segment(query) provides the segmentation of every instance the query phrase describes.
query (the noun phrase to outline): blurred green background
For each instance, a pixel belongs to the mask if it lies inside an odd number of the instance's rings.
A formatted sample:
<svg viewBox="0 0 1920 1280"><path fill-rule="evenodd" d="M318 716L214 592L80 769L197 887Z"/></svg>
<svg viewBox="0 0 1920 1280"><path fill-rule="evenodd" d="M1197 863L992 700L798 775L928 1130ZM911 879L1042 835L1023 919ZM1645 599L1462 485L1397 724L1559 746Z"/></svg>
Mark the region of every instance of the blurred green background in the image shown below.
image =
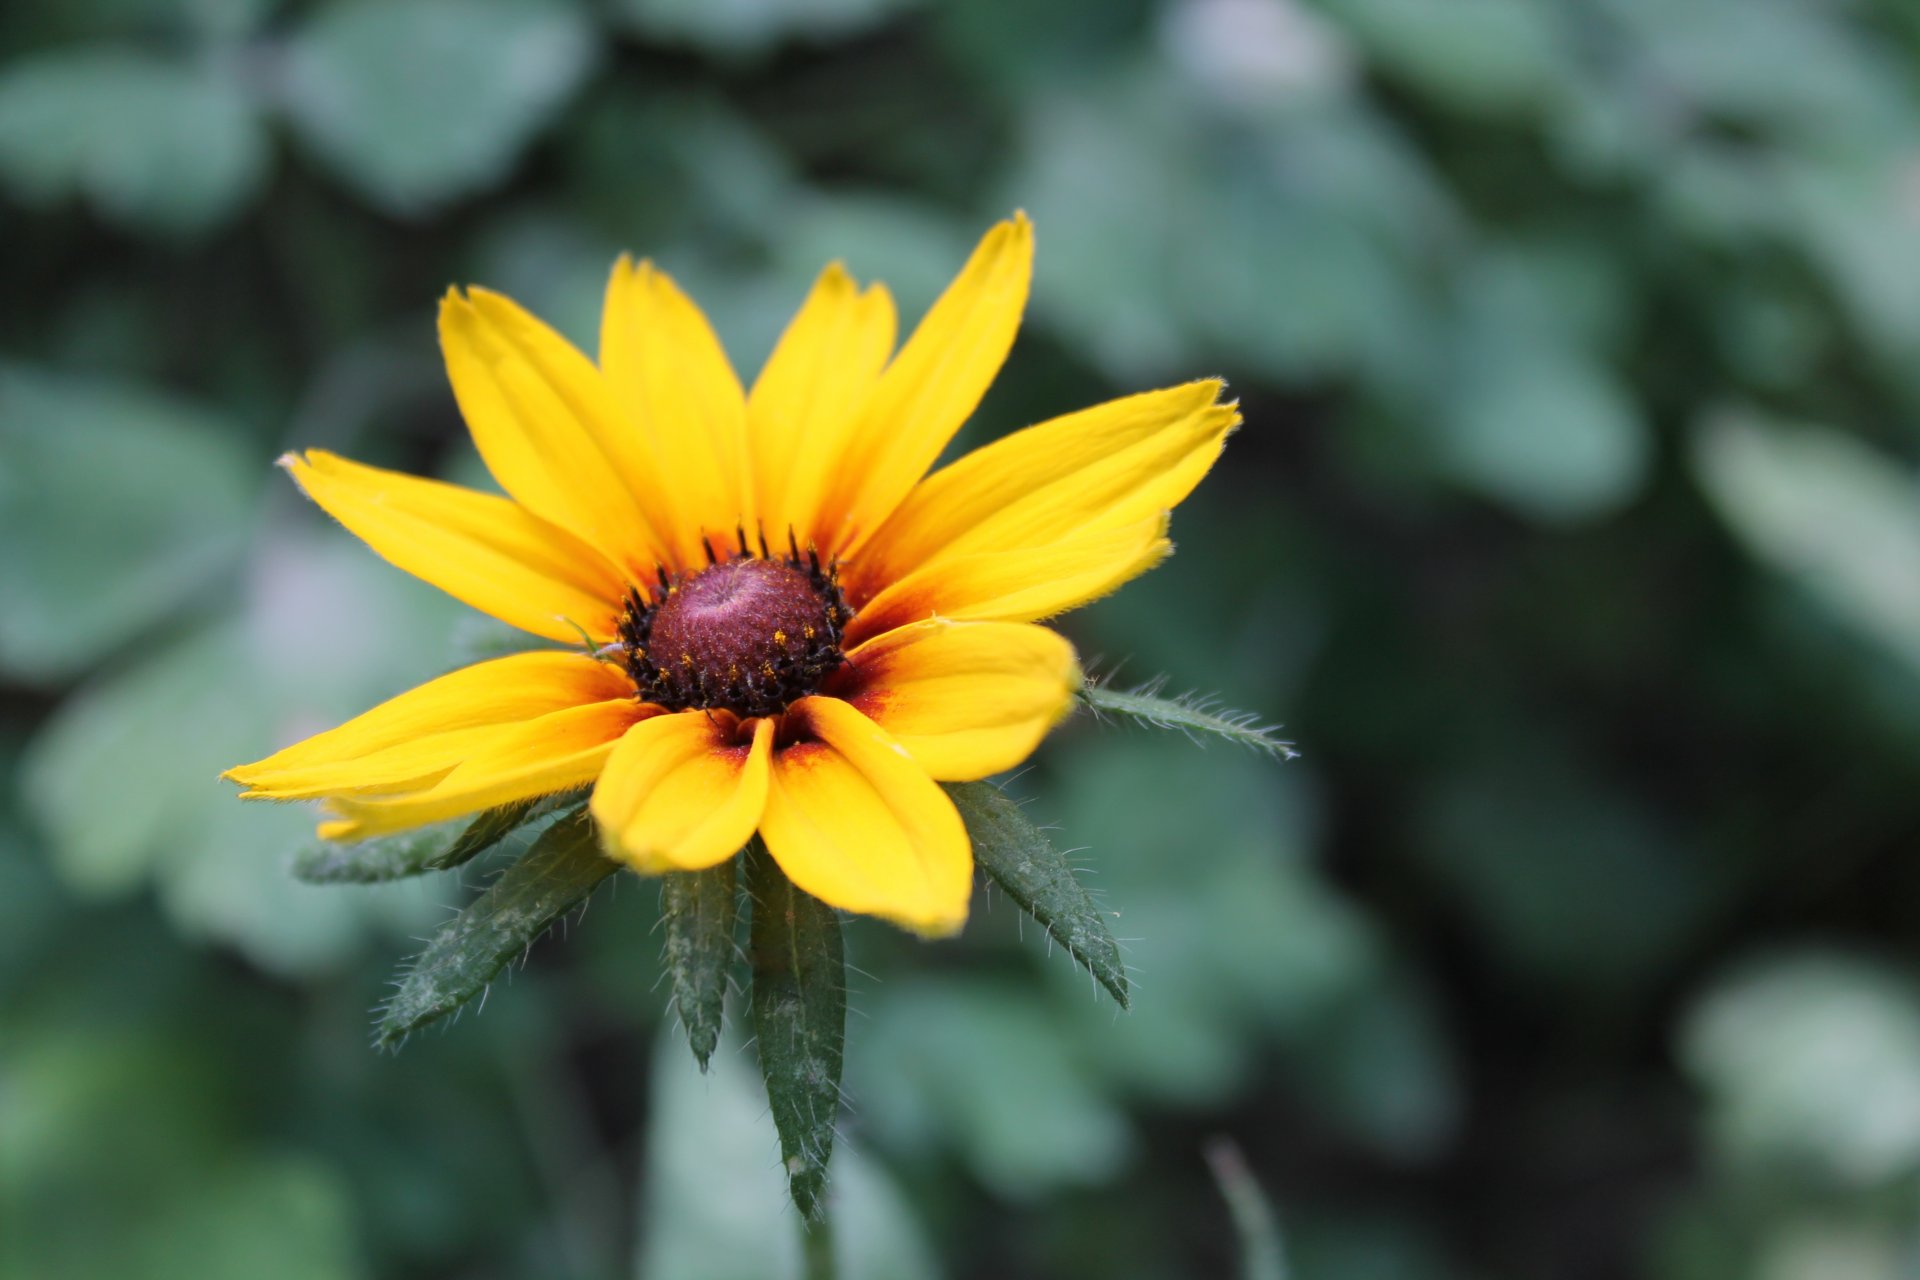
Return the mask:
<svg viewBox="0 0 1920 1280"><path fill-rule="evenodd" d="M396 963L482 876L382 890L304 888L285 873L311 815L237 804L215 775L479 652L493 633L330 527L268 464L294 445L465 479L478 474L436 359L432 309L450 282L489 283L588 341L613 255L652 254L701 299L749 375L826 259L887 280L916 316L993 218L1026 207L1041 246L1028 327L965 443L1121 392L1220 372L1242 397L1247 424L1176 524L1179 556L1065 626L1087 654L1281 719L1306 755L1288 766L1115 726L1070 724L1012 786L1081 856L1129 944L1138 1010L1123 1017L1004 900L981 901L963 941L929 946L860 921L838 1196L850 1274L872 1278L1228 1276L1238 1250L1202 1150L1231 1137L1280 1215L1297 1279L1869 1280L1920 1275L1920 68L1920 9L1901 0L582 0L15 0L0 8L0 1206L4 1280L481 1277L761 1280L795 1268L793 1230L750 1051L726 1050L704 1079L662 1022L653 888L630 878L456 1025L386 1057L368 1049L369 1015Z"/></svg>

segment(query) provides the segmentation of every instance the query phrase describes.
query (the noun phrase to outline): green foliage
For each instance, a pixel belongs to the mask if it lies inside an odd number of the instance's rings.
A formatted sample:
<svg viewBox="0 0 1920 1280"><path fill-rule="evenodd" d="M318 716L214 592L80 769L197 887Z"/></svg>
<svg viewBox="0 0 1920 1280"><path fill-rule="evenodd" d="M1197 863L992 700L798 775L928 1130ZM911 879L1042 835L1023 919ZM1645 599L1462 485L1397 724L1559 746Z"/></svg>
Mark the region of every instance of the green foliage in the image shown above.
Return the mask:
<svg viewBox="0 0 1920 1280"><path fill-rule="evenodd" d="M688 1070L679 1035L663 1031L656 1042L649 1073L648 1132L637 1220L642 1238L634 1270L635 1277L682 1277L688 1280L799 1280L803 1236L768 1122L767 1094L751 1065L738 1052L718 1052L704 1075ZM884 1166L856 1144L846 1144L835 1154L833 1204L837 1260L843 1280L931 1280L943 1274L915 1207Z"/></svg>
<svg viewBox="0 0 1920 1280"><path fill-rule="evenodd" d="M1247 415L1219 468L1174 515L1170 564L1058 625L1092 665L1129 674L1052 735L1012 787L1101 909L1073 938L1124 945L1128 1014L1038 939L1028 913L989 889L961 938L930 946L874 921L848 921L846 1104L832 1165L838 1260L851 1276L1169 1277L1228 1274L1239 1258L1201 1143L1229 1134L1283 1224L1293 1274L1337 1279L1606 1274L1665 1280L1891 1280L1912 1270L1916 981L1913 765L1920 748L1920 238L1913 235L1920 110L1920 19L1898 0L1602 0L1563 6L1507 0L724 0L65 0L0 10L0 849L0 1276L606 1274L631 1240L648 1280L797 1275L802 1259L764 1091L716 1018L704 1077L662 1024L715 999L719 966L663 967L654 887L599 894L590 927L493 986L485 1019L382 1056L364 1046L379 973L487 887L482 872L318 888L286 874L316 820L309 806L238 805L218 776L459 664L523 647L369 554L289 489L270 459L300 445L491 486L461 431L433 340L433 302L454 281L501 287L592 351L608 264L622 250L657 258L707 309L746 384L825 261L888 282L910 327L991 218L1025 207L1040 243L1026 330L955 450L1103 398L1208 373L1227 376ZM410 841L334 848L325 875L422 868L471 824ZM1259 713L1254 723L1129 685L1158 673ZM551 828L547 812L496 844L487 876ZM641 1204L620 1183L642 1151ZM1303 755L1280 765L1275 721Z"/></svg>
<svg viewBox="0 0 1920 1280"><path fill-rule="evenodd" d="M704 871L669 874L662 878L663 963L672 987L672 1002L702 1073L707 1071L722 1030L725 997L737 951L735 937L739 914L735 858Z"/></svg>
<svg viewBox="0 0 1920 1280"><path fill-rule="evenodd" d="M405 589L391 572L347 546L313 543L270 525L257 536L241 596L183 633L129 636L126 656L64 699L28 748L22 767L26 800L57 873L75 892L102 903L151 885L168 917L188 935L235 945L255 963L279 972L312 972L353 951L373 929L417 935L435 907L427 887L393 886L362 896L344 896L304 886L288 875L288 855L312 841L314 816L302 806L233 805L231 784L212 781L233 764L260 757L297 736L295 727L335 722L435 672L420 641L445 635L451 611L445 603ZM86 582L66 578L59 589L85 595ZM80 502L84 489L50 496ZM112 803L103 803L101 787L111 778ZM195 604L176 598L170 612Z"/></svg>
<svg viewBox="0 0 1920 1280"><path fill-rule="evenodd" d="M490 810L473 819L438 823L389 836L354 842L321 841L297 851L291 868L296 877L310 883L375 883L457 868L496 847L516 832L545 817L579 805L585 799L578 792L570 792L513 803Z"/></svg>
<svg viewBox="0 0 1920 1280"><path fill-rule="evenodd" d="M519 152L575 90L590 66L595 48L582 21L568 5L531 0L333 0L299 35L288 52L286 107L301 137L317 156L377 205L393 213L416 215L502 180Z"/></svg>
<svg viewBox="0 0 1920 1280"><path fill-rule="evenodd" d="M1063 1019L1088 1016L1085 982L1072 984L1073 999L1050 999L1031 983L998 979L928 976L887 982L859 1007L869 1016L856 1024L851 1051L848 1091L871 1132L884 1133L890 1147L911 1152L949 1146L962 1166L995 1194L1015 1202L1037 1202L1063 1188L1100 1186L1139 1152L1140 1144L1118 1099L1058 1029ZM1102 1006L1098 1016L1111 1017L1111 1006Z"/></svg>
<svg viewBox="0 0 1920 1280"><path fill-rule="evenodd" d="M1920 1004L1908 976L1880 964L1845 955L1805 953L1778 956L1723 976L1705 991L1687 1017L1680 1043L1687 1067L1710 1100L1709 1135L1717 1151L1751 1177L1811 1175L1850 1187L1886 1186L1920 1171Z"/></svg>
<svg viewBox="0 0 1920 1280"><path fill-rule="evenodd" d="M1836 616L1905 661L1920 667L1920 478L1855 438L1827 429L1774 423L1731 409L1708 418L1696 440L1695 465L1701 481L1733 530L1758 558L1793 578Z"/></svg>
<svg viewBox="0 0 1920 1280"><path fill-rule="evenodd" d="M0 76L0 179L24 200L43 205L81 197L102 217L130 228L179 233L205 231L231 219L262 185L270 155L266 132L242 84L219 68L199 68L132 49L104 48L51 53L9 66Z"/></svg>
<svg viewBox="0 0 1920 1280"><path fill-rule="evenodd" d="M495 977L568 913L581 906L598 886L620 867L601 855L598 837L584 803L560 815L539 837L525 855L505 869L477 899L440 930L421 953L410 961L380 1012L375 1040L384 1047L398 1047L416 1030L449 1015L484 994Z"/></svg>
<svg viewBox="0 0 1920 1280"><path fill-rule="evenodd" d="M902 12L916 8L926 0L617 0L614 11L618 19L641 35L669 45L688 44L725 56L760 55L784 39L798 37L813 42L829 42L857 35Z"/></svg>
<svg viewBox="0 0 1920 1280"><path fill-rule="evenodd" d="M1131 691L1116 690L1098 683L1089 683L1081 688L1079 698L1096 712L1125 716L1157 728L1182 732L1198 743L1198 735L1210 735L1282 760L1296 755L1291 745L1276 738L1277 729L1259 724L1256 714L1221 708L1215 699L1191 694L1170 698L1159 695L1164 681L1158 680Z"/></svg>
<svg viewBox="0 0 1920 1280"><path fill-rule="evenodd" d="M746 893L752 903L749 954L752 975L750 997L755 1041L792 1200L804 1218L825 1220L827 1167L832 1155L840 1106L846 1010L846 977L839 914L793 885L757 840L746 851Z"/></svg>
<svg viewBox="0 0 1920 1280"><path fill-rule="evenodd" d="M79 673L207 587L239 562L256 482L232 443L232 428L210 412L141 390L59 377L21 367L0 367L0 450L8 463L0 475L0 538L10 549L0 564L0 667L18 678L47 681Z"/></svg>
<svg viewBox="0 0 1920 1280"><path fill-rule="evenodd" d="M990 783L945 784L967 828L978 866L1023 910L1027 912L1126 1009L1129 1005L1128 988L1121 954L1104 917L1074 873L1074 867L1021 812L1019 806Z"/></svg>

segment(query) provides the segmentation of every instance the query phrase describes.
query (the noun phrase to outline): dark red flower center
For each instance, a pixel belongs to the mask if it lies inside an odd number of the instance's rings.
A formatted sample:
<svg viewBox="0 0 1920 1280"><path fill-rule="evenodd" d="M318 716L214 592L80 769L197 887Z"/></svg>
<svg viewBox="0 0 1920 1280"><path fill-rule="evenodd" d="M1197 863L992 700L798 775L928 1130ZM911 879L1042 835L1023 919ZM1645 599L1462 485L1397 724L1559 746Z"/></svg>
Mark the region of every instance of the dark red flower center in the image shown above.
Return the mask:
<svg viewBox="0 0 1920 1280"><path fill-rule="evenodd" d="M669 583L651 604L633 596L621 625L627 665L644 699L672 709L726 709L746 717L772 715L813 692L842 661L840 638L851 613L832 573L796 555L786 560L746 556L721 562Z"/></svg>

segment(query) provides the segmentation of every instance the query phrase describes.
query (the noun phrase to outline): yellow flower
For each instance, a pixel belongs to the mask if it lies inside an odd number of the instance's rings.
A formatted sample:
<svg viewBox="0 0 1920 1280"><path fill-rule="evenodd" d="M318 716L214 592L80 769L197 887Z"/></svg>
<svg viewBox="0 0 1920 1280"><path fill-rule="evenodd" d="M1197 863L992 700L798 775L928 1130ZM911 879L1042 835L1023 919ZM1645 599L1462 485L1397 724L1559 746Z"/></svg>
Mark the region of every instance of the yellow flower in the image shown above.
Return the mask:
<svg viewBox="0 0 1920 1280"><path fill-rule="evenodd" d="M388 561L533 636L593 646L535 651L479 663L428 682L334 729L228 773L255 799L325 801L324 838L357 840L586 785L606 853L647 874L710 867L734 855L756 832L794 884L827 903L933 935L957 931L966 916L973 874L969 837L938 781L976 780L1020 764L1070 708L1081 678L1070 644L1035 622L1109 592L1166 556L1168 513L1208 471L1239 416L1212 380L1131 396L1024 429L926 475L1000 369L1017 330L1031 278L1032 228L1021 215L995 226L897 354L893 302L881 284L861 290L839 264L824 270L749 392L743 389L701 311L650 263L617 262L606 295L597 365L508 298L476 288L443 299L439 331L452 386L478 450L506 497L361 465L317 449L281 460L309 497Z"/></svg>

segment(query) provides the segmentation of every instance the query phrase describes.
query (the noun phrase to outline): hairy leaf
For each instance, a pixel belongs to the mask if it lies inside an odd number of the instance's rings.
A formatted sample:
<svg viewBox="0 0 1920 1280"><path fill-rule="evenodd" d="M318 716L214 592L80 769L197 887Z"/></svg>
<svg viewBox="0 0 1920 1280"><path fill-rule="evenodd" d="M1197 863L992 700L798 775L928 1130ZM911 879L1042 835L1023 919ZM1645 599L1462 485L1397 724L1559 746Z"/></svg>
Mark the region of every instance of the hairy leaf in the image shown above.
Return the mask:
<svg viewBox="0 0 1920 1280"><path fill-rule="evenodd" d="M752 970L751 1006L760 1061L793 1200L805 1218L817 1220L824 1216L823 1193L835 1135L834 1122L839 1108L845 1014L845 971L840 921L836 911L793 886L756 838L747 851L747 885L752 904L750 939Z"/></svg>
<svg viewBox="0 0 1920 1280"><path fill-rule="evenodd" d="M570 792L517 802L484 812L473 819L439 823L390 836L355 842L323 842L297 852L292 869L296 878L312 883L374 883L456 868L495 846L523 827L562 808L579 803L580 793Z"/></svg>
<svg viewBox="0 0 1920 1280"><path fill-rule="evenodd" d="M1090 681L1080 689L1079 699L1097 713L1110 713L1128 716L1159 728L1178 730L1192 737L1202 734L1218 737L1281 759L1292 759L1298 754L1290 743L1277 738L1278 727L1261 724L1254 713L1223 708L1212 698L1191 693L1174 698L1161 696L1162 681L1155 681L1130 691L1120 691Z"/></svg>
<svg viewBox="0 0 1920 1280"><path fill-rule="evenodd" d="M969 831L978 865L1023 909L1033 916L1125 1009L1130 1007L1128 986L1119 950L1105 919L1075 875L1072 866L1010 798L989 782L944 784Z"/></svg>
<svg viewBox="0 0 1920 1280"><path fill-rule="evenodd" d="M736 858L705 870L667 874L662 881L662 909L665 931L664 960L672 987L673 1002L702 1072L706 1071L721 1031L728 974L734 955L734 937L737 918Z"/></svg>
<svg viewBox="0 0 1920 1280"><path fill-rule="evenodd" d="M551 825L524 856L510 866L472 904L447 924L406 969L396 992L383 1009L375 1037L382 1046L398 1046L413 1030L454 1012L482 993L496 974L568 912L583 902L601 882L618 870L618 865L604 857L587 808L582 804Z"/></svg>

